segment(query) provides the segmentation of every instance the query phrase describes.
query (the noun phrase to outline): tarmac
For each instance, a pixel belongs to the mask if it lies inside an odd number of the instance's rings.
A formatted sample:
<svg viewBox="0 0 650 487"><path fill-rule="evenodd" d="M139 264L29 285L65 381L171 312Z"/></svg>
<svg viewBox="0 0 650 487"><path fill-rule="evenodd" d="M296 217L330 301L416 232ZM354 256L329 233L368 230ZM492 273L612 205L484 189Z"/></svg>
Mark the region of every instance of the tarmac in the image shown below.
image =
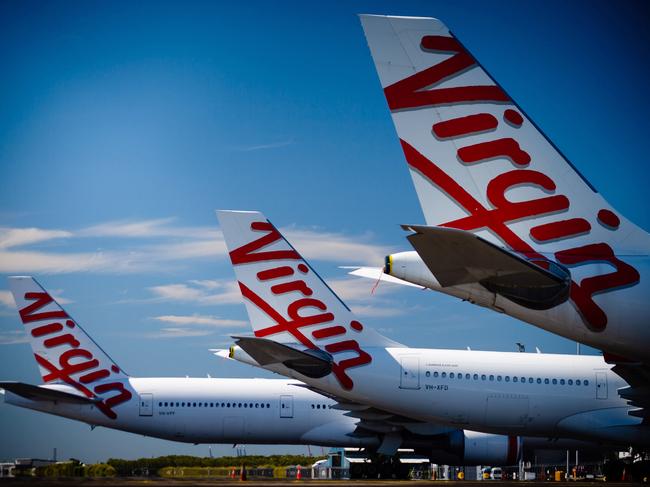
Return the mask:
<svg viewBox="0 0 650 487"><path fill-rule="evenodd" d="M61 487L65 486L82 487L158 487L222 486L247 485L253 487L281 487L288 486L295 487L302 485L311 487L320 486L344 486L351 485L355 487L387 487L411 485L433 485L437 487L477 487L477 481L413 480L285 480L282 479L241 481L229 479L220 480L210 479L172 479L150 478L112 478L108 479L98 478L91 479L77 478L46 479L41 478L0 478L0 487L21 487L25 486L34 487ZM571 482L511 481L484 481L487 487L533 487L542 483L559 487L566 487L570 484L577 484L581 487L601 487L605 485L615 487L630 487L645 484L629 482L589 482L585 481Z"/></svg>

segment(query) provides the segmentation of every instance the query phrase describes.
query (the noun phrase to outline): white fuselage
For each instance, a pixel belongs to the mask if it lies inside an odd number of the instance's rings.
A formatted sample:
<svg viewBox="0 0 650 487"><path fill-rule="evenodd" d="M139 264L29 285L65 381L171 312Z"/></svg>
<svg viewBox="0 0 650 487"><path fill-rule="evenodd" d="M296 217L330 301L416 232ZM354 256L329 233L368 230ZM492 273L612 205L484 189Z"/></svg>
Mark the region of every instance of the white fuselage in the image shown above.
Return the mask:
<svg viewBox="0 0 650 487"><path fill-rule="evenodd" d="M131 400L115 408L116 418L110 419L94 406L47 401L32 401L5 390L5 401L11 404L81 421L91 424L170 440L193 443L305 444L329 446L371 446L378 443L376 438L356 438L347 435L355 431L357 419L344 416L341 411L331 408L335 401L301 387L295 381L250 379L186 378L130 378L128 382L133 393ZM70 386L47 386L73 392Z"/></svg>
<svg viewBox="0 0 650 487"><path fill-rule="evenodd" d="M601 441L605 440L646 445L650 438L649 430L640 424L642 419L627 415L631 407L617 394L617 389L627 385L600 356L589 356L400 348L378 348L364 348L372 357L372 363L349 370L354 387L344 390L332 373L321 379L311 379L281 365L274 365L267 368L298 379L333 394L422 421L492 433L547 437L570 437Z"/></svg>
<svg viewBox="0 0 650 487"><path fill-rule="evenodd" d="M619 292L602 293L594 296L594 300L607 316L607 325L600 331L590 331L580 314L570 301L548 310L537 310L529 309L490 291L477 283L456 286L442 287L415 250L392 255L391 275L405 281L423 286L506 314L556 334L620 356L645 362L650 361L650 326L648 326L648 286L643 279L634 286ZM650 258L646 255L625 256L626 260L638 270L641 276L650 274ZM590 267L591 271L606 274L612 270L607 263L594 262Z"/></svg>

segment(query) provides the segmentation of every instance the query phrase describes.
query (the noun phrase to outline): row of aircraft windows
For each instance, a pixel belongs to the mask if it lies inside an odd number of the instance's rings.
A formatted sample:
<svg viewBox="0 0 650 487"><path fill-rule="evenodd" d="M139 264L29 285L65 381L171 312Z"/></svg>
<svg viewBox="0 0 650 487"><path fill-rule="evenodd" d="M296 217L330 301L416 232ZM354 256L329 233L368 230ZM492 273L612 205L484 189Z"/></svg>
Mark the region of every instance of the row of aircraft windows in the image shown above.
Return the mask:
<svg viewBox="0 0 650 487"><path fill-rule="evenodd" d="M223 402L221 403L215 402L158 402L159 407L203 407L242 408L270 408L270 403L237 403Z"/></svg>
<svg viewBox="0 0 650 487"><path fill-rule="evenodd" d="M513 382L545 384L562 385L579 385L589 386L589 380L574 379L558 379L540 378L509 376L478 374L459 373L449 372L451 373L434 371L433 374L428 370L425 374L427 378L433 375L436 379L437 377L454 379L477 380L481 380Z"/></svg>
<svg viewBox="0 0 650 487"><path fill-rule="evenodd" d="M333 406L328 406L324 404L311 404L311 408L314 409L331 409L332 407Z"/></svg>

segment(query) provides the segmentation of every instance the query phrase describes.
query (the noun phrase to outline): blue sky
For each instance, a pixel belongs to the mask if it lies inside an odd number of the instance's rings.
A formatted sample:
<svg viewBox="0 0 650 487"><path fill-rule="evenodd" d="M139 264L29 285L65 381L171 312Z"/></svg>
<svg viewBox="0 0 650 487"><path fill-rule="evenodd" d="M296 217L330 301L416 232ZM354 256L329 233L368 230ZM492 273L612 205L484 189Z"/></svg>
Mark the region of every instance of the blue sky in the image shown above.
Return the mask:
<svg viewBox="0 0 650 487"><path fill-rule="evenodd" d="M68 310L126 371L135 376L189 376L260 377L264 372L217 360L206 348L227 346L230 334L246 331L244 307L240 303L213 209L260 209L277 225L368 323L404 343L432 347L513 350L516 341L549 352L574 352L575 344L516 321L431 292L384 287L371 296L372 282L348 278L338 265L381 265L385 253L409 248L399 225L423 220L356 13L432 16L442 19L480 61L618 211L645 229L650 228L646 139L650 101L647 90L650 41L647 29L648 10L644 2L433 2L186 2L68 2L5 2L0 5L0 63L0 290L0 378L38 383L40 379L7 290L6 275L31 273L65 302ZM112 456L133 457L175 453L207 455L207 446L190 446L99 429L0 404L0 458L47 457L56 445L61 456L94 461ZM248 452L307 451L304 447L249 447ZM213 453L232 454L232 446L215 446Z"/></svg>

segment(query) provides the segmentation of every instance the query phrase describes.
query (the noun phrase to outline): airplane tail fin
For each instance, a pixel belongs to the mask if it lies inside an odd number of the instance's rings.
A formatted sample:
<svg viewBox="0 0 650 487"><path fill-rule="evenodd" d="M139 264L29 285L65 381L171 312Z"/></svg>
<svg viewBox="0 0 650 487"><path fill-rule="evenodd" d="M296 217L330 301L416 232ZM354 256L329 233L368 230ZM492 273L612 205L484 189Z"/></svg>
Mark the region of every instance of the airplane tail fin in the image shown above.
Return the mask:
<svg viewBox="0 0 650 487"><path fill-rule="evenodd" d="M92 339L83 329L33 277L9 277L9 284L44 383L51 384L68 384L88 398L100 398L109 392L118 393L96 403L98 408L113 420L116 416L113 407L131 398L131 392L124 387L129 377Z"/></svg>
<svg viewBox="0 0 650 487"><path fill-rule="evenodd" d="M255 336L286 344L298 344L306 349L320 349L334 356L333 371L344 387L351 387L351 381L344 370L350 367L361 366L371 361L371 357L364 349L368 347L384 347L401 345L365 326L269 221L260 212L232 211L218 211L217 214Z"/></svg>
<svg viewBox="0 0 650 487"><path fill-rule="evenodd" d="M526 254L535 253L552 256L571 247L584 254L599 254L599 249L588 245L597 242L606 244L617 254L645 254L650 246L650 235L618 214L472 56L441 21L431 18L361 15L361 21L381 83L407 162L427 224L471 231L492 243Z"/></svg>

